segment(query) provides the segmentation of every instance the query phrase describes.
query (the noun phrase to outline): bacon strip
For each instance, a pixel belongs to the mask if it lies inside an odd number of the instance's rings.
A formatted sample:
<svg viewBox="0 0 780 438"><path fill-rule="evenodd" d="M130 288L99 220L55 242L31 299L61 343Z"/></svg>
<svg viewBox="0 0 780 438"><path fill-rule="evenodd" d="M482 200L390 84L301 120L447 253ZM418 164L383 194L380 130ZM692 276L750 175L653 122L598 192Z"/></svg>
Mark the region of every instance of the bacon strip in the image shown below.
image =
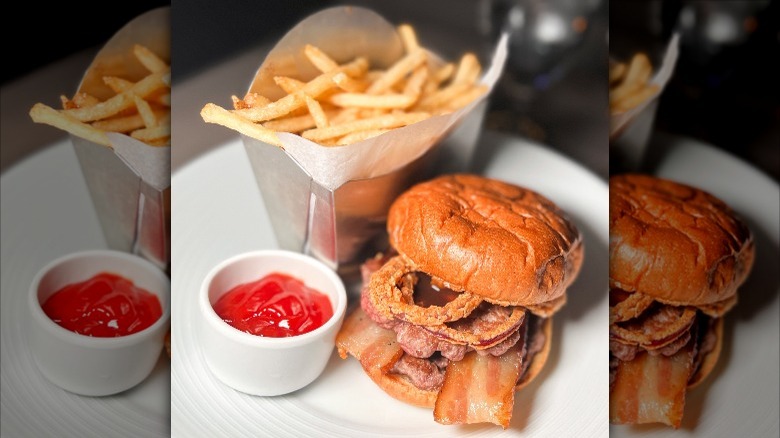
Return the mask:
<svg viewBox="0 0 780 438"><path fill-rule="evenodd" d="M359 360L365 371L370 377L376 377L387 372L402 355L403 351L396 341L396 335L394 331L381 328L372 321L361 308L357 307L346 319L336 338L336 345L341 359L347 359L348 352Z"/></svg>
<svg viewBox="0 0 780 438"><path fill-rule="evenodd" d="M639 424L660 422L678 428L681 423L684 408L686 391L689 378L693 370L694 342L690 342L671 357L654 356L642 351L633 361L619 361L614 381L614 386L610 394L610 422L616 424Z"/></svg>
<svg viewBox="0 0 780 438"><path fill-rule="evenodd" d="M515 387L522 370L522 347L525 343L524 339L499 357L488 355L480 355L473 351L467 353L463 360L450 363L446 370L444 383L439 393L434 409L434 419L441 424L467 424L489 422L502 426L505 430L509 425L513 409Z"/></svg>

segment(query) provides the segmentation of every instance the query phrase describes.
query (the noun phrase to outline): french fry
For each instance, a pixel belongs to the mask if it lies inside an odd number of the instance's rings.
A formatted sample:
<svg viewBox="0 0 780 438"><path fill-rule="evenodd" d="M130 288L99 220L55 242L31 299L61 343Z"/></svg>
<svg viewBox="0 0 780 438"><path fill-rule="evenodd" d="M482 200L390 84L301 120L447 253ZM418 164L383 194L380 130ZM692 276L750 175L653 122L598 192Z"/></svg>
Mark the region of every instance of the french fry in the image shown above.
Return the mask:
<svg viewBox="0 0 780 438"><path fill-rule="evenodd" d="M323 73L310 81L301 89L261 108L252 108L237 110L236 113L254 122L260 122L269 120L286 115L306 104L305 103L304 94L316 98L325 92L336 86L332 79L340 70L351 76L358 76L368 68L368 61L364 58L359 58L354 61L328 73Z"/></svg>
<svg viewBox="0 0 780 438"><path fill-rule="evenodd" d="M637 53L631 60L624 78L620 85L611 90L609 98L610 102L618 101L630 94L644 87L650 76L652 68L648 59L643 53Z"/></svg>
<svg viewBox="0 0 780 438"><path fill-rule="evenodd" d="M145 97L158 90L166 86L163 80L164 73L153 73L136 83L129 89L91 107L66 110L70 116L80 121L85 122L93 121L110 117L134 105L133 96Z"/></svg>
<svg viewBox="0 0 780 438"><path fill-rule="evenodd" d="M214 104L207 103L201 111L201 116L205 122L218 124L235 130L243 134L260 140L273 145L282 146L275 132L259 124L253 123L238 115Z"/></svg>
<svg viewBox="0 0 780 438"><path fill-rule="evenodd" d="M422 92L422 88L428 78L428 67L424 65L417 68L407 82L403 90L403 94L409 96L413 97L415 101L420 96Z"/></svg>
<svg viewBox="0 0 780 438"><path fill-rule="evenodd" d="M416 34L413 27L407 24L403 24L398 27L398 31L406 51L406 53L410 53L420 49Z"/></svg>
<svg viewBox="0 0 780 438"><path fill-rule="evenodd" d="M168 93L159 94L150 98L149 100L163 106L170 107L171 105L171 95L168 91Z"/></svg>
<svg viewBox="0 0 780 438"><path fill-rule="evenodd" d="M457 96L463 93L470 88L470 85L466 83L454 83L444 88L443 88L424 98L419 104L420 107L426 109L431 109L443 106Z"/></svg>
<svg viewBox="0 0 780 438"><path fill-rule="evenodd" d="M241 99L231 96L234 110L230 111L213 104L206 105L200 113L206 122L220 124L262 141L279 145L275 132L293 132L326 147L356 143L399 127L418 122L434 115L449 113L465 106L486 93L488 87L476 84L482 69L475 54L466 53L457 64L449 63L437 68L429 58L428 52L420 46L414 29L408 25L400 25L398 29L406 54L385 70L369 70L368 61L362 57L341 65L313 44L303 48L305 57L322 73L305 83L293 77L275 76L273 81L287 94L272 103L264 98L259 102L250 102L249 95Z"/></svg>
<svg viewBox="0 0 780 438"><path fill-rule="evenodd" d="M155 127L159 125L157 118L148 102L137 96L133 96L136 108L139 114L143 120L146 127L149 128Z"/></svg>
<svg viewBox="0 0 780 438"><path fill-rule="evenodd" d="M273 131L297 133L305 130L314 128L316 127L316 123L312 115L306 113L306 115L282 118L269 121L263 123L263 126Z"/></svg>
<svg viewBox="0 0 780 438"><path fill-rule="evenodd" d="M417 97L403 94L393 94L375 95L356 93L341 93L332 95L327 101L331 104L342 107L375 108L406 108L412 105L415 101Z"/></svg>
<svg viewBox="0 0 780 438"><path fill-rule="evenodd" d="M302 132L303 137L313 141L324 140L342 136L354 131L384 129L388 129L400 127L415 123L429 117L428 113L416 112L418 113L391 114L369 119L357 120L339 125L335 125L325 128L316 128Z"/></svg>
<svg viewBox="0 0 780 438"><path fill-rule="evenodd" d="M469 84L473 84L479 76L480 72L480 65L476 57L473 53L467 53L462 56L453 80L453 84L460 84L464 83Z"/></svg>
<svg viewBox="0 0 780 438"><path fill-rule="evenodd" d="M652 66L646 54L640 52L633 55L629 63L610 62L609 69L609 79L610 91L609 96L610 110L613 114L626 112L636 107L656 94L658 90L658 86L649 82L652 74Z"/></svg>
<svg viewBox="0 0 780 438"><path fill-rule="evenodd" d="M609 62L609 83L612 84L619 81L623 79L626 71L626 64L619 62Z"/></svg>
<svg viewBox="0 0 780 438"><path fill-rule="evenodd" d="M34 122L47 124L66 131L75 135L104 146L111 147L110 142L105 132L73 118L66 113L55 109L40 103L36 103L31 109L29 114Z"/></svg>
<svg viewBox="0 0 780 438"><path fill-rule="evenodd" d="M96 121L91 123L92 127L105 131L112 132L127 133L145 127L146 125L143 118L138 114L133 114L133 115Z"/></svg>
<svg viewBox="0 0 780 438"><path fill-rule="evenodd" d="M308 95L306 95L305 98L308 109L314 121L317 128L324 128L329 126L328 119L319 103Z"/></svg>
<svg viewBox="0 0 780 438"><path fill-rule="evenodd" d="M397 82L401 80L404 76L423 63L427 60L427 53L423 50L417 50L406 55L387 70L380 78L373 82L366 91L367 94L379 94L388 90Z"/></svg>
<svg viewBox="0 0 780 438"><path fill-rule="evenodd" d="M616 112L625 112L637 106L647 99L653 96L659 89L658 85L650 85L636 91L635 93L625 96L620 100L614 102L613 106Z"/></svg>
<svg viewBox="0 0 780 438"><path fill-rule="evenodd" d="M82 108L91 107L99 103L99 100L95 97L86 93L82 92L74 95L73 100L69 99L65 96L60 97L63 105L63 109L67 109Z"/></svg>
<svg viewBox="0 0 780 438"><path fill-rule="evenodd" d="M447 109L453 110L465 107L473 101L477 99L487 92L488 86L482 85L470 89L466 91L461 94L456 96L450 100L447 104Z"/></svg>
<svg viewBox="0 0 780 438"><path fill-rule="evenodd" d="M304 52L306 56L315 67L323 73L326 73L338 69L339 67L338 63L336 62L318 48L312 45L308 44L304 47Z"/></svg>
<svg viewBox="0 0 780 438"><path fill-rule="evenodd" d="M155 127L147 128L142 128L131 132L131 137L135 138L142 141L149 141L162 139L170 136L171 131L170 129L170 125L160 125Z"/></svg>
<svg viewBox="0 0 780 438"><path fill-rule="evenodd" d="M104 83L112 89L116 93L120 93L129 90L134 85L133 82L129 81L125 79L113 76L104 76L103 79Z"/></svg>
<svg viewBox="0 0 780 438"><path fill-rule="evenodd" d="M30 115L34 122L48 124L59 128L98 144L111 147L107 132L116 132L130 135L152 146L170 145L170 68L168 64L144 46L134 45L133 53L142 65L152 73L134 83L118 76L105 76L101 79L116 94L102 102L94 96L82 92L76 93L72 99L61 96L63 111L57 111L43 104L37 104L30 110Z"/></svg>
<svg viewBox="0 0 780 438"><path fill-rule="evenodd" d="M299 91L304 88L306 84L303 82L289 77L281 76L275 76L274 79L275 83L284 91L289 94Z"/></svg>
<svg viewBox="0 0 780 438"><path fill-rule="evenodd" d="M339 138L336 142L337 145L347 145L355 143L384 134L384 133L389 131L389 129L379 129L375 130L370 130L356 131Z"/></svg>
<svg viewBox="0 0 780 438"><path fill-rule="evenodd" d="M333 81L338 87L347 92L356 93L360 93L364 91L368 87L367 83L362 81L356 80L348 76L344 73L340 72L333 77Z"/></svg>
<svg viewBox="0 0 780 438"><path fill-rule="evenodd" d="M148 70L153 73L163 72L168 69L168 64L150 50L144 46L137 44L133 47L134 54L141 64Z"/></svg>

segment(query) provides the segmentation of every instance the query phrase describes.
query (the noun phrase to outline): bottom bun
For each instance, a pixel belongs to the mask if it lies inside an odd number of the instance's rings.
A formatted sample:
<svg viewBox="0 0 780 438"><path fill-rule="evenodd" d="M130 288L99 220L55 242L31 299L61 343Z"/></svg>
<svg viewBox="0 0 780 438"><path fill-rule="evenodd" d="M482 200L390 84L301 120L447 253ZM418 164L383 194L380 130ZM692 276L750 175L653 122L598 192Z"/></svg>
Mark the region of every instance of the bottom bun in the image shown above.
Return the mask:
<svg viewBox="0 0 780 438"><path fill-rule="evenodd" d="M713 350L708 353L704 356L698 369L688 382L688 389L696 388L712 371L717 363L722 347L723 341L724 322L723 318L717 318L712 329L715 331L716 341Z"/></svg>
<svg viewBox="0 0 780 438"><path fill-rule="evenodd" d="M422 407L433 408L438 395L438 391L426 390L419 389L415 386L405 377L399 374L385 373L367 373L373 382L392 397L403 402L413 405ZM515 389L520 390L529 384L541 372L549 356L552 336L552 318L545 318L542 322L540 329L544 332L545 340L542 350L535 354L528 368Z"/></svg>
<svg viewBox="0 0 780 438"><path fill-rule="evenodd" d="M516 387L516 391L523 388L533 381L543 368L548 358L551 349L552 333L552 317L542 319L541 329L545 337L545 342L541 350L535 354L525 373Z"/></svg>

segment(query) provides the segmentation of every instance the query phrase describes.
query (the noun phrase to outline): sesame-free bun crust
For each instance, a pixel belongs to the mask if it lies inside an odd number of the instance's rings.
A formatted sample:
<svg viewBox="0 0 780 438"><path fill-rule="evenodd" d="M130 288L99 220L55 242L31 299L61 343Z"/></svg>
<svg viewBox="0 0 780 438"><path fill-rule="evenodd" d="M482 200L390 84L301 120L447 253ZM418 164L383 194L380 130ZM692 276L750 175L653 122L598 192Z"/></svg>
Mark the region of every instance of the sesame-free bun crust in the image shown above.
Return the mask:
<svg viewBox="0 0 780 438"><path fill-rule="evenodd" d="M749 273L754 259L754 246L750 230L725 203L704 191L678 183L645 175L629 174L610 177L610 242L609 246L610 264L610 286L651 296L660 302L673 305L704 305L724 300L734 295Z"/></svg>
<svg viewBox="0 0 780 438"><path fill-rule="evenodd" d="M392 246L411 261L417 269L440 280L451 289L476 294L495 304L506 305L530 305L547 302L561 297L578 273L582 260L583 245L580 233L562 210L546 198L530 190L499 181L469 174L443 176L415 186L397 198L389 210L388 231Z"/></svg>

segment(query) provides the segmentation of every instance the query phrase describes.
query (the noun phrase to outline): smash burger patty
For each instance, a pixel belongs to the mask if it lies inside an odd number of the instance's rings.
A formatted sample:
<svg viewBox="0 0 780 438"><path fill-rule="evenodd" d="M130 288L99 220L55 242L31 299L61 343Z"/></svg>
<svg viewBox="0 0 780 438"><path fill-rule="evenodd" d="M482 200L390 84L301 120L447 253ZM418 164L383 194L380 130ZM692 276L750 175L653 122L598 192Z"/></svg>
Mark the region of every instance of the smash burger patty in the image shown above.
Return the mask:
<svg viewBox="0 0 780 438"><path fill-rule="evenodd" d="M610 179L610 421L617 424L664 423L678 428L681 423L686 391L701 382L713 369L721 348L723 317L737 302L737 289L745 280L753 264L754 248L750 230L726 204L704 191L678 183L644 175L618 175Z"/></svg>
<svg viewBox="0 0 780 438"><path fill-rule="evenodd" d="M364 280L360 306L348 317L336 340L341 356L354 355L374 382L395 398L415 405L433 407L435 421L446 424L490 422L507 427L511 416L514 390L528 383L539 372L549 352L551 317L565 302L565 291L580 270L583 248L580 233L559 208L537 193L503 182L472 175L459 174L441 177L418 185L401 195L389 209L388 232L392 249L364 263L362 271Z"/></svg>

